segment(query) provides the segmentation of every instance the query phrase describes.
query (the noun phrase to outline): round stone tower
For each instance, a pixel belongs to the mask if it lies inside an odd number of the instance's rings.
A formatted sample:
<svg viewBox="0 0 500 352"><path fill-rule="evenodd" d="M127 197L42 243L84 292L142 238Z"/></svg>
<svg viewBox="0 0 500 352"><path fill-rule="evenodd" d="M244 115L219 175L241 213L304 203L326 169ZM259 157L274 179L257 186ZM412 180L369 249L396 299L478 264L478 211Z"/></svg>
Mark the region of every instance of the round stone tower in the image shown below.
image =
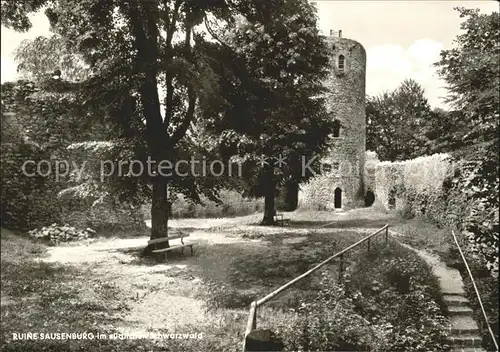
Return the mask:
<svg viewBox="0 0 500 352"><path fill-rule="evenodd" d="M328 111L331 115L335 127L330 139L330 154L325 160L331 170L331 187L328 208L343 209L364 205L364 179L363 181L365 158L366 124L365 115L366 57L366 52L361 44L353 40L342 37L342 31L330 31L327 41L331 51L331 71L325 83L328 89L326 102Z"/></svg>

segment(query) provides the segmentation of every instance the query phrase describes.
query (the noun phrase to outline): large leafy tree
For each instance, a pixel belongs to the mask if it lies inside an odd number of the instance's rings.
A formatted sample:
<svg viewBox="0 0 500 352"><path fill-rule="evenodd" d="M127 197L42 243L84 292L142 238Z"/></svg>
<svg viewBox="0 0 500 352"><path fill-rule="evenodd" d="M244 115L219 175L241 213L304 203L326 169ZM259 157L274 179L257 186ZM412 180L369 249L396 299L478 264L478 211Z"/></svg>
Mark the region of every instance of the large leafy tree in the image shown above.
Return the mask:
<svg viewBox="0 0 500 352"><path fill-rule="evenodd" d="M43 82L55 77L62 78L67 81L82 81L88 78L89 73L89 67L85 64L81 58L66 42L64 38L55 34L50 37L40 36L32 40L27 39L21 42L15 52L15 59L18 64L17 69L23 78L32 81L39 82Z"/></svg>
<svg viewBox="0 0 500 352"><path fill-rule="evenodd" d="M286 182L298 184L312 175L307 168L302 168L302 157L309 159L321 152L325 148L332 121L326 113L323 100L319 96L323 90L323 80L328 71L328 50L323 38L319 34L313 9L307 2L299 0L282 0L270 2L255 2L254 11L245 19L239 21L237 26L224 28L225 35L214 35L222 45L218 53L225 57L218 62L231 63L230 65L212 62L212 68L217 74L217 86L220 92L203 101L202 105L208 115L212 116L207 130L221 136L221 151L224 156L237 155L246 162L243 172L244 179L252 186L254 195L266 197L262 224L270 224L274 222L276 187Z"/></svg>
<svg viewBox="0 0 500 352"><path fill-rule="evenodd" d="M366 105L367 133L367 149L377 152L380 159L392 161L409 159L426 154L430 151L433 139L437 138L433 125L439 115L434 112L425 97L422 87L415 80L407 79L396 89L392 92L387 92L375 97L368 97Z"/></svg>
<svg viewBox="0 0 500 352"><path fill-rule="evenodd" d="M499 220L498 213L499 203L498 192L499 186L498 139L498 129L500 105L500 68L499 64L500 48L500 16L498 12L483 15L476 9L456 8L460 16L464 20L461 25L462 33L455 38L455 48L441 51L441 59L436 65L441 76L447 82L449 94L448 100L458 112L450 117L452 125L458 126L457 133L462 139L461 148L453 153L455 158L463 160L470 166L461 170L465 201L470 211L462 221L463 227L468 233L472 242L466 245L485 259L489 267L498 269Z"/></svg>
<svg viewBox="0 0 500 352"><path fill-rule="evenodd" d="M500 49L500 17L498 11L490 14L481 14L478 9L455 8L464 20L461 25L462 33L455 38L455 48L441 51L441 60L436 63L439 73L446 83L449 93L447 100L452 104L455 110L462 113L454 115L458 123L464 125L459 119L466 121L464 139L471 141L489 141L497 139L500 104L500 67L499 63Z"/></svg>
<svg viewBox="0 0 500 352"><path fill-rule="evenodd" d="M308 32L308 28L300 29L311 21L307 1L295 1L293 6L285 6L286 12L279 12L286 2L276 0L267 2L251 1L156 0L140 1L86 0L61 0L53 1L29 0L19 4L2 0L2 23L18 30L25 30L31 27L26 15L44 6L57 41L38 41L39 45L64 45L69 58L62 62L48 56L45 61L27 60L21 69L40 71L47 62L61 65L64 72L80 61L72 60L74 55L81 59L88 74L78 77L80 81L75 87L83 104L88 110L111 117L119 128L118 136L133 144L128 149L139 159L149 155L156 166L160 160L185 159L190 156L189 143L195 139L194 123L200 124L199 118L210 120L217 117L196 110L206 91L214 91L215 73L213 68L214 56L207 49L208 41L201 25L211 19L226 22L231 29L236 13L250 23L259 23L259 39L280 36L285 39L286 46L270 50L275 43L269 42L252 53L252 58L242 55L244 72L236 70L235 77L243 81L243 89L266 88L257 96L264 101L262 92L276 91L266 99L276 101L263 108L282 117L282 126L286 127L287 110L283 109L281 103L288 103L292 99L283 99L284 95L295 91L283 88L301 80L308 81L308 68L300 68L305 74L281 77L277 70L284 61L292 60L287 64L299 66L308 63L280 51L286 49L295 55L294 50L316 35L296 35ZM218 182L176 176L162 177L156 169L156 176L146 180L152 184L152 240L167 235L169 202L168 187L173 186L195 199L200 191L214 196ZM251 66L271 58L274 53L276 59L262 72ZM275 27L276 16L284 20L290 17L294 25ZM252 134L259 138L273 135L277 130L275 123L273 129ZM256 85L246 79L259 71ZM253 47L247 38L245 50ZM25 46L19 52L30 52ZM215 46L216 54L223 45ZM273 143L270 138L266 144L270 147ZM316 42L308 47L313 50ZM232 90L231 86L224 94Z"/></svg>
<svg viewBox="0 0 500 352"><path fill-rule="evenodd" d="M78 85L78 93L87 107L97 112L104 111L118 121L124 135L130 140L135 139L147 148L146 152L156 164L162 160L180 159L183 149L181 143L194 119L196 103L198 98L200 76L204 63L196 47L204 40L197 27L208 14L229 18L229 9L225 1L125 1L61 0L46 2L42 1L24 2L17 5L11 2L2 2L3 23L16 29L25 30L31 25L26 19L27 12L39 9L43 5L47 6L46 12L54 32L64 39L69 52L77 52L91 71L89 78ZM182 186L183 180L164 177L156 170L156 176L152 178L152 239L167 235L168 216L168 184L173 182ZM186 192L193 194L196 190L191 182ZM161 102L159 88L164 91L165 98Z"/></svg>
<svg viewBox="0 0 500 352"><path fill-rule="evenodd" d="M432 112L432 118L429 122L427 135L430 140L428 154L450 152L459 149L469 142L465 139L465 135L469 132L467 128L467 120L465 119L463 111L452 110L448 111L440 108L435 108Z"/></svg>

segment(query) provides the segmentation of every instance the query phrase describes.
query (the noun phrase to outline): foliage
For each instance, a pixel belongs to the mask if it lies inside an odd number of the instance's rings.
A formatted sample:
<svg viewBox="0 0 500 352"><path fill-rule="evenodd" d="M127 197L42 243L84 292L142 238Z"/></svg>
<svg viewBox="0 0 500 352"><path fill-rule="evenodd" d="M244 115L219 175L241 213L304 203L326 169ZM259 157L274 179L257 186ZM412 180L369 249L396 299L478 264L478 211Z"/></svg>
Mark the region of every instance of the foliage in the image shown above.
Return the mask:
<svg viewBox="0 0 500 352"><path fill-rule="evenodd" d="M97 199L101 199L110 192L110 187L102 182L92 189L88 188L92 160L87 153L77 155L68 149L76 142L85 144L84 140L105 138L111 127L100 116L88 116L82 111L74 93L68 90L66 83L58 80L37 83L26 81L2 84L2 124L8 131L7 135L2 135L2 142L8 142L2 145L2 192L2 224L12 228L30 229L47 225L64 220L75 225L101 226L89 218L83 225L80 221L73 222L75 212L92 213L92 203ZM26 161L49 163L38 171L49 172L46 176L27 176L36 171L35 164L27 164L26 175L21 168ZM111 219L118 213L100 208L101 214ZM133 211L121 218L119 222L124 225L129 223L130 215L134 216ZM119 152L123 155L125 147L117 142ZM115 192L116 199L123 197L123 193ZM74 196L59 199L58 194ZM68 210L72 211L72 218L68 218ZM83 198L87 201L77 202L78 198ZM62 176L57 178L57 171ZM81 176L83 181L77 179Z"/></svg>
<svg viewBox="0 0 500 352"><path fill-rule="evenodd" d="M302 304L298 311L300 317L293 326L277 331L283 336L287 351L303 350L326 351L372 351L376 345L377 331L366 319L356 312L353 301L347 297L343 288L338 286L333 278L323 273L321 283L322 288L312 300Z"/></svg>
<svg viewBox="0 0 500 352"><path fill-rule="evenodd" d="M471 141L486 141L498 138L498 126L500 103L500 94L498 90L500 83L500 71L498 63L500 51L499 41L500 37L500 19L498 11L490 14L481 14L478 9L456 8L463 21L460 27L463 33L457 36L454 42L456 46L451 49L442 51L440 61L435 64L441 77L446 81L449 93L448 102L452 103L457 111L462 113L453 118L452 122L462 124L460 120L464 120L468 122L464 127L464 139Z"/></svg>
<svg viewBox="0 0 500 352"><path fill-rule="evenodd" d="M499 221L498 214L499 204L497 195L499 186L497 149L498 151L499 84L500 74L497 62L499 51L498 41L500 30L498 12L487 15L481 14L476 10L458 8L459 16L465 20L460 26L464 32L455 39L456 48L442 51L440 61L436 64L440 74L447 82L449 92L448 101L453 104L456 111L438 113L443 118L438 129L449 130L439 141L434 150L446 150L452 154L453 171L448 172L444 180L440 177L435 183L439 189L414 189L415 181L399 180L403 186L399 195L403 202L402 211L409 215L424 215L439 225L459 229L470 239L466 244L467 248L485 260L489 269L494 273L498 271Z"/></svg>
<svg viewBox="0 0 500 352"><path fill-rule="evenodd" d="M24 79L40 82L46 81L56 75L61 79L72 82L86 80L90 74L89 70L77 53L73 52L71 46L67 45L63 37L55 34L50 37L39 36L32 40L23 40L16 49L14 58L18 65L17 69Z"/></svg>
<svg viewBox="0 0 500 352"><path fill-rule="evenodd" d="M458 177L458 181L455 186L457 190L461 191L460 198L467 206L466 216L462 220L460 227L470 240L469 245L472 251L485 259L489 270L498 276L498 249L500 244L499 237L499 216L498 211L500 204L497 196L500 184L499 173L499 161L497 157L498 142L480 145L475 148L464 151L465 155L458 154L456 157L464 158L467 162Z"/></svg>
<svg viewBox="0 0 500 352"><path fill-rule="evenodd" d="M26 31L31 28L32 24L28 17L28 13L35 12L42 8L47 1L45 0L26 0L19 3L15 3L7 0L1 0L1 21L4 26L20 31Z"/></svg>
<svg viewBox="0 0 500 352"><path fill-rule="evenodd" d="M328 53L325 41L319 35L312 6L301 0L286 1L278 0L270 4L254 3L255 9L253 14L240 21L237 26L225 28L227 34L220 39L223 44L220 60L211 62L211 68L217 75L215 91L201 101L202 112L211 117L206 127L208 131L221 137L221 154L226 157L237 155L239 160L245 160L244 179L251 187L253 195L266 197L265 213L263 223L272 223L276 186L291 180L300 183L312 175L303 174L299 164L301 156L310 157L320 152L326 145L326 141L332 120L327 116L322 98L315 99L323 90L322 80L326 75L328 67ZM287 165L277 165L272 158L282 157ZM261 157L267 158L266 162L259 162ZM228 66L221 62L232 62ZM250 3L243 6L250 8Z"/></svg>
<svg viewBox="0 0 500 352"><path fill-rule="evenodd" d="M431 127L428 135L432 142L429 147L428 154L437 153L447 153L461 148L474 142L464 138L469 131L468 126L468 121L463 112L459 110L454 110L446 111L436 107L433 111L433 118L429 122Z"/></svg>
<svg viewBox="0 0 500 352"><path fill-rule="evenodd" d="M433 111L424 95L422 87L415 80L407 79L396 89L392 92L387 92L375 97L368 97L366 104L367 139L367 149L376 152L381 161L387 160L392 161L409 159L428 154L431 148L432 141L438 137L440 131L435 129L439 120L437 114Z"/></svg>
<svg viewBox="0 0 500 352"><path fill-rule="evenodd" d="M196 53L197 44L205 40L194 28L210 13L220 18L224 12L224 2L208 3L194 1L172 4L151 1L142 2L84 1L62 0L53 2L41 1L41 5L47 5L46 13L54 33L59 36L56 40L70 58L74 53L86 66L90 74L86 80L73 86L83 107L89 113L109 117L120 129L113 137L128 137L129 149L135 153L147 148L152 159L157 162L173 155L179 155L179 144L193 121L203 58ZM153 183L153 216L152 237L159 237L166 231L167 201L167 180L156 176ZM26 59L22 66L24 70L40 69L40 65L29 65L38 44L45 50L50 49L50 40L26 43L19 54ZM175 184L189 196L195 195L201 186L182 178ZM12 9L11 14L19 12L24 15L37 8L7 5L2 2L2 8ZM12 15L7 24L16 29L29 25ZM164 119L162 115L158 83L166 90ZM213 183L204 190L211 196L218 188ZM184 38L181 42L172 41L181 31ZM145 149L137 159L144 160ZM50 63L42 62L42 70ZM55 64L62 64L56 60L51 60ZM54 56L44 55L50 60Z"/></svg>
<svg viewBox="0 0 500 352"><path fill-rule="evenodd" d="M262 211L263 209L262 199L258 198L244 198L238 191L222 189L219 194L220 203L218 203L211 201L205 197L201 197L201 203L197 204L190 201L180 194L176 196L172 203L172 216L175 218L213 218L222 217L243 216Z"/></svg>
<svg viewBox="0 0 500 352"><path fill-rule="evenodd" d="M208 281L206 285L208 296L205 302L206 310L210 312L220 309L231 309L247 307L255 298L254 294L245 292L241 292L234 288L214 281Z"/></svg>
<svg viewBox="0 0 500 352"><path fill-rule="evenodd" d="M299 145L306 134L302 128L295 128L292 134L277 135L276 127L287 129L289 113L293 113L296 121L303 120L302 124L323 132L323 124L310 124L303 116L315 116L321 104L310 99L310 93L318 86L315 80L326 62L326 55L316 27L316 19L311 7L305 0L261 2L189 1L162 2L158 1L137 2L60 0L56 1L39 1L38 7L1 4L7 10L7 25L16 29L28 28L29 24L24 19L27 13L47 4L46 13L56 37L23 44L18 56L22 69L38 78L51 70L51 65L65 66L53 68L64 71L75 66L74 58L81 60L89 73L82 82L73 86L85 109L111 118L121 129L116 137L129 137L130 149L142 161L147 153L156 162L172 157L185 158L200 152L211 152L217 142L198 136L195 123L203 127L212 123L222 115L224 123L221 129L231 131L234 121L232 112L218 109L217 113L205 103L219 94L230 101L233 93L238 91L243 98L248 92L261 100L250 104L259 109L259 119L280 116L280 125L261 123L261 129L249 134L258 141L262 137L268 148L273 145ZM186 178L173 176L167 178L157 175L145 181L152 183L152 237L156 238L166 231L169 202L167 196L167 184L197 202L200 193L215 201L220 185L219 180ZM220 41L216 43L210 42L201 28L203 22L211 35L217 37L208 24L213 18L228 29L234 28L236 16L243 19L243 30L236 30L229 46ZM219 91L220 86L218 79L223 76L231 76L232 84ZM46 52L52 47L60 49L63 59ZM244 111L250 111L245 104L234 104ZM45 52L39 58L34 55L38 48ZM277 71L285 62L288 72ZM235 56L240 63L232 66ZM261 130L263 126L270 126L270 130Z"/></svg>
<svg viewBox="0 0 500 352"><path fill-rule="evenodd" d="M446 82L448 91L447 102L452 105L453 110L431 109L423 95L423 91L415 82L406 81L393 92L383 94L377 97L368 97L366 106L367 118L367 148L377 152L381 160L402 160L438 152L449 152L471 144L495 140L498 134L498 128L500 97L498 90L500 83L500 74L497 59L500 54L500 47L498 43L500 36L499 13L482 14L476 9L455 8L464 20L460 27L463 33L457 36L454 42L455 48L441 51L441 59L435 64L439 74Z"/></svg>
<svg viewBox="0 0 500 352"><path fill-rule="evenodd" d="M455 111L446 112L435 110L439 119L430 121L438 135L430 151L445 151L450 153L453 169L446 172L446 177L435 180L436 187L420 189L414 186L420 183L398 177L397 205L405 217L424 216L439 226L457 229L457 234L465 236L468 240L463 242L464 248L471 255L478 266L486 267L494 277L498 273L499 221L498 213L499 205L497 194L499 186L498 172L499 168L497 154L498 142L499 95L498 90L500 75L497 60L499 53L498 41L500 30L498 12L487 15L481 14L476 10L458 8L459 16L465 20L461 25L463 32L455 40L456 48L442 51L440 61L435 64L439 73L447 83L449 92L448 102L453 104ZM383 174L377 173L377 179L387 180ZM377 192L378 200L381 195ZM426 170L425 166L420 170Z"/></svg>
<svg viewBox="0 0 500 352"><path fill-rule="evenodd" d="M65 157L65 149L70 143L81 142L90 139L98 139L106 138L109 127L101 116L91 115L86 114L77 98L65 82L51 79L42 83L21 80L15 83L9 82L2 84L2 119L7 119L6 114L10 113L14 116L9 121L5 120L6 124L17 127L21 139L14 142L24 140L48 150L56 156Z"/></svg>
<svg viewBox="0 0 500 352"><path fill-rule="evenodd" d="M396 209L409 218L416 216L424 217L441 227L445 227L462 231L470 240L467 244L471 251L485 259L488 267L494 274L498 269L498 248L499 244L498 229L498 211L499 205L497 195L499 186L498 171L498 160L495 156L496 144L488 143L467 148L452 153L452 155L440 154L399 163L382 163L377 166L376 184L377 201L388 207L388 199L390 191L394 189L396 202Z"/></svg>
<svg viewBox="0 0 500 352"><path fill-rule="evenodd" d="M490 324L497 341L499 338L499 312L498 308L499 284L498 272L491 274L489 269L491 265L479 251L473 237L465 235L461 233L457 233L458 241L466 259L478 290ZM480 329L483 340L483 347L487 350L494 350L494 346L491 339L488 329L484 321L484 317L474 288L464 264L455 243L453 243L446 254L446 258L450 265L454 266L459 270L464 281L464 290L474 312L474 317Z"/></svg>
<svg viewBox="0 0 500 352"><path fill-rule="evenodd" d="M443 315L444 306L440 297L439 285L430 268L412 251L403 247L396 243L391 243L389 247L380 246L369 254L367 258L358 257L351 272L347 275L347 283L348 291L353 292L356 297L356 308L361 314L370 321L383 325L390 325L392 330L386 342L386 347L382 350L407 351L435 351L446 350L444 343L447 322Z"/></svg>
<svg viewBox="0 0 500 352"><path fill-rule="evenodd" d="M473 260L468 263L473 265L472 272L475 279L474 279L481 296L481 300L486 312L490 326L497 341L498 341L500 336L499 331L499 311L498 307L499 287L500 285L498 277L493 277L489 275L483 276L479 273L484 272L484 263L477 262ZM471 303L471 306L474 311L474 319L479 323L481 334L483 338L483 345L486 350L493 350L495 348L487 327L484 321L484 317L471 280L465 273L461 273L464 278L464 287L467 297Z"/></svg>
<svg viewBox="0 0 500 352"><path fill-rule="evenodd" d="M287 345L287 350L395 351L446 351L445 338L446 320L442 314L438 283L427 266L415 254L397 244L391 243L388 248L381 245L374 246L368 256L356 256L344 277L344 284L340 287L330 272L323 272L319 292L298 308L299 319L290 327L283 327L280 332Z"/></svg>

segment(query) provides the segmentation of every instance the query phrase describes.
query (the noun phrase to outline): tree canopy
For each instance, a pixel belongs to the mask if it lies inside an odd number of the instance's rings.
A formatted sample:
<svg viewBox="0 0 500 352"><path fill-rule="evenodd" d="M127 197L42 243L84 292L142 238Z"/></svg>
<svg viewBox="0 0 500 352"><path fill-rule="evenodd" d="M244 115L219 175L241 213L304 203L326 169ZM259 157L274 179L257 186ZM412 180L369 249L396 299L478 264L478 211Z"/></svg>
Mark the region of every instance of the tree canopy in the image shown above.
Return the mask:
<svg viewBox="0 0 500 352"><path fill-rule="evenodd" d="M2 0L2 23L17 30L27 30L30 26L27 14L44 8L54 34L52 38L39 38L30 43L24 43L17 53L21 71L38 80L44 80L53 72L61 72L62 78L74 81L73 90L88 113L105 115L115 124L115 137L123 141L118 146L140 161L149 155L153 161L187 159L195 153L210 153L216 150L208 137L200 136L200 131L211 131L222 136L217 142L229 146L237 139L252 146L246 153L271 155L320 149L322 137L317 140L303 137L309 132L324 132L325 122L308 123L321 113L321 103L310 99L309 93L317 90L319 80L325 68L325 51L317 29L313 10L306 0L240 1L169 0L161 1L66 0L48 1L30 0L19 4ZM201 191L214 196L219 183L212 179L175 176L164 177L155 169L155 175L144 181L152 184L152 238L165 237L168 221L168 187L175 187L195 200ZM218 36L209 24L214 22L228 31L238 22L241 26L230 35Z"/></svg>
<svg viewBox="0 0 500 352"><path fill-rule="evenodd" d="M289 181L299 183L311 176L311 172L303 173L300 163L302 157L310 158L324 150L331 126L331 119L326 113L324 101L316 97L324 90L323 80L328 71L328 51L325 41L319 34L314 13L310 5L301 1L287 1L281 6L272 9L271 17L280 19L268 22L265 16L256 16L240 22L238 26L224 29L226 34L222 37L223 51L218 51L222 57L217 62L213 61L211 67L216 73L218 94L213 94L201 104L205 113L214 118L208 119L207 132L221 136L221 154L229 156L238 156L240 160L245 160L244 177L253 187L255 195L267 197L263 223L273 223L274 199L277 185ZM303 12L303 16L298 15L297 9ZM277 162L280 158L285 163Z"/></svg>
<svg viewBox="0 0 500 352"><path fill-rule="evenodd" d="M445 80L449 94L447 99L453 106L455 110L462 113L455 118L466 120L466 132L464 138L470 141L486 141L496 139L498 135L498 129L500 102L500 67L499 63L500 51L500 17L498 11L490 14L481 14L478 9L455 8L459 13L460 17L464 19L460 27L463 33L457 36L454 42L455 48L441 51L441 60L435 64L441 77Z"/></svg>
<svg viewBox="0 0 500 352"><path fill-rule="evenodd" d="M437 116L430 106L425 96L422 88L415 80L407 79L396 89L392 92L387 92L375 97L368 97L366 105L367 133L367 149L377 152L380 159L393 161L410 159L425 154L429 151L432 139L437 138L433 124Z"/></svg>

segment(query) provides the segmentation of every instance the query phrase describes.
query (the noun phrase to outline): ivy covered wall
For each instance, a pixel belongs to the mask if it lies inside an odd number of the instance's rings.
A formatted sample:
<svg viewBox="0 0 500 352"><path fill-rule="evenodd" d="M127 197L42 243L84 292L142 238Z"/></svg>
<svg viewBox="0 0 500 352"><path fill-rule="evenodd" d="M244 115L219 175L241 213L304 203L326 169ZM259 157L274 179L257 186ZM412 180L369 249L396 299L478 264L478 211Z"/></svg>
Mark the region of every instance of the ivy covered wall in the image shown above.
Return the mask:
<svg viewBox="0 0 500 352"><path fill-rule="evenodd" d="M499 202L498 198L499 180L498 171L499 167L495 144L483 144L449 154L438 154L401 162L382 162L377 164L375 174L375 187L376 203L388 210L396 210L406 217L424 217L440 227L445 227L462 232L468 240L466 250L479 260L484 260L489 270L498 273L499 219Z"/></svg>
<svg viewBox="0 0 500 352"><path fill-rule="evenodd" d="M104 139L109 130L102 118L87 116L86 112L78 110L79 103L75 95L65 88L65 82L53 82L41 88L32 82L20 81L2 84L1 89L2 100L1 105L2 136L0 152L1 156L1 225L10 228L27 230L55 223L66 223L74 226L98 228L144 226L142 212L130 204L109 199L97 205L92 201L59 196L62 191L76 185L70 177L57 179L54 172L44 176L28 176L36 171L35 164L42 160L47 161L43 168L44 174L49 165L53 172L56 166L56 161L80 162L68 147L72 143ZM29 160L34 161L25 168L27 172L23 172L23 164Z"/></svg>

